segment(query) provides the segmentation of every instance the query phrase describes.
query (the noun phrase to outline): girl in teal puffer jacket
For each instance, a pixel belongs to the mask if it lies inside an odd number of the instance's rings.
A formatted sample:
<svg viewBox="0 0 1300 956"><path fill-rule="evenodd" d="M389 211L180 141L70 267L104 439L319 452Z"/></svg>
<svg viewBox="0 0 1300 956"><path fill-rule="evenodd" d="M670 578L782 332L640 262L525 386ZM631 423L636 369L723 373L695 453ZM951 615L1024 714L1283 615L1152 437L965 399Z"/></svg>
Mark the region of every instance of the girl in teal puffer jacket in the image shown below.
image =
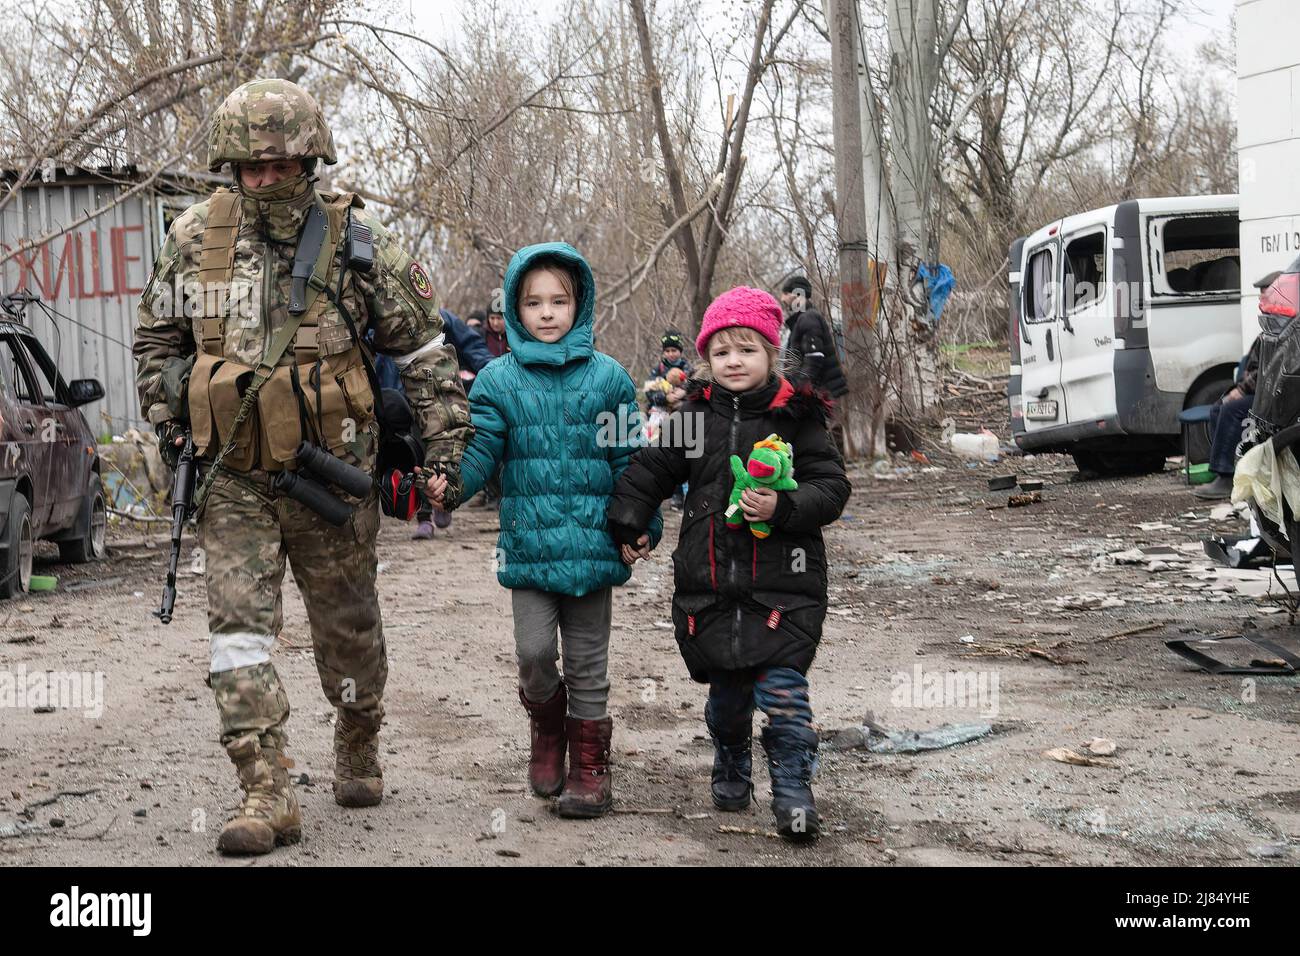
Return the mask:
<svg viewBox="0 0 1300 956"><path fill-rule="evenodd" d="M497 580L511 590L522 703L531 720L530 784L539 795L560 795L555 808L561 816L592 817L608 813L612 800L608 763L613 722L607 713L607 667L612 588L631 576L606 528L606 508L615 485L642 439L635 385L620 363L593 348L594 281L586 260L566 242L528 246L514 254L506 273L502 300L510 351L483 368L469 394L475 435L461 462L462 500L469 500L502 464ZM562 640L563 680L557 669L557 626ZM650 532L656 541L662 528L657 515ZM566 740L570 769L565 779Z"/></svg>

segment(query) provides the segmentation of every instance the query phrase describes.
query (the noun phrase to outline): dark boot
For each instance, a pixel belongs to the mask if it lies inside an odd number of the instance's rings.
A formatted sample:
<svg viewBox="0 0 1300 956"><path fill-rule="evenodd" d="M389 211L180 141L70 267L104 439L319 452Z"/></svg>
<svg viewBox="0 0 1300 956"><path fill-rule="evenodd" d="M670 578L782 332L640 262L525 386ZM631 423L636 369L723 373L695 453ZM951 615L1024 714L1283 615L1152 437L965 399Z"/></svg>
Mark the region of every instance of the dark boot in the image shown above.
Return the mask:
<svg viewBox="0 0 1300 956"><path fill-rule="evenodd" d="M569 769L564 788L555 805L555 811L559 816L569 818L594 818L608 813L612 806L612 788L609 763L612 728L612 717L595 720L566 717L566 729L569 751Z"/></svg>
<svg viewBox="0 0 1300 956"><path fill-rule="evenodd" d="M1232 492L1233 482L1231 475L1216 474L1215 479L1211 482L1193 489L1193 494L1200 499L1209 500L1224 500L1229 498Z"/></svg>
<svg viewBox="0 0 1300 956"><path fill-rule="evenodd" d="M733 812L745 810L749 805L753 794L752 773L752 713L747 713L743 725L737 720L733 726L719 726L713 717L712 708L706 705L706 722L714 747L714 760L711 783L711 792L714 805L719 810Z"/></svg>
<svg viewBox="0 0 1300 956"><path fill-rule="evenodd" d="M522 686L519 690L520 700L529 715L531 739L529 766L529 782L534 792L540 796L554 796L560 793L564 785L567 701L566 687L562 682L556 692L545 703L533 703L526 698Z"/></svg>
<svg viewBox="0 0 1300 956"><path fill-rule="evenodd" d="M818 734L810 727L789 727L778 729L768 726L762 729L762 742L768 758L772 789L772 809L780 836L796 842L809 842L819 835L819 820L810 783L819 742Z"/></svg>

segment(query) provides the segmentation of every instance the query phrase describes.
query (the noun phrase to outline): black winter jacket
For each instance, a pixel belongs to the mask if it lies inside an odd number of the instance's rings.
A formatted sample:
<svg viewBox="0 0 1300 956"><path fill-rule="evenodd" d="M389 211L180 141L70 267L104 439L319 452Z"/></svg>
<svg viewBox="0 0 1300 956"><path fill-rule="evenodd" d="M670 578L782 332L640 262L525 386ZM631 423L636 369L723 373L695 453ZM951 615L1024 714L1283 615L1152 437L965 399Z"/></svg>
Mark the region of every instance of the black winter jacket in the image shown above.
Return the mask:
<svg viewBox="0 0 1300 956"><path fill-rule="evenodd" d="M787 318L786 325L789 332L786 347L791 365L790 378L793 384L799 385L809 381L814 388L825 391L833 398L838 398L847 393L849 389L829 326L819 311L811 307L802 312L794 313Z"/></svg>
<svg viewBox="0 0 1300 956"><path fill-rule="evenodd" d="M689 420L703 423L702 454L697 455L681 440L640 450L617 484L607 511L614 540L631 542L646 529L656 508L684 481L690 480L678 546L673 555L675 587L672 610L676 639L693 680L707 682L710 671L781 665L805 673L813 661L827 608L827 567L821 528L839 517L852 490L826 424L829 402L806 385L797 390L785 379L774 379L760 389L735 395L716 383L690 382L686 400L665 426L667 435L692 437L680 424ZM771 536L759 541L745 526L738 531L727 530L724 517L733 483L729 455L747 459L754 444L774 432L793 446L795 490L780 493Z"/></svg>

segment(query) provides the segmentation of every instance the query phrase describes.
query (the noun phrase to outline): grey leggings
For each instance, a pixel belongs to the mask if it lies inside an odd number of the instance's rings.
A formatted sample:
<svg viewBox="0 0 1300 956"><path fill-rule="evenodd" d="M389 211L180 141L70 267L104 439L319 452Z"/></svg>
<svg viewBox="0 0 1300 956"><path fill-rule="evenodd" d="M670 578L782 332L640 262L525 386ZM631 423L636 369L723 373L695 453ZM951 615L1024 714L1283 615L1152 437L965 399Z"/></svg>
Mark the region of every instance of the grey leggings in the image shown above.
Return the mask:
<svg viewBox="0 0 1300 956"><path fill-rule="evenodd" d="M593 720L605 717L610 684L607 677L608 653L612 615L612 588L606 588L578 597L531 589L511 589L514 628L521 687L527 700L537 703L548 701L559 688L557 628L562 638L563 678L568 690L568 713L575 718Z"/></svg>

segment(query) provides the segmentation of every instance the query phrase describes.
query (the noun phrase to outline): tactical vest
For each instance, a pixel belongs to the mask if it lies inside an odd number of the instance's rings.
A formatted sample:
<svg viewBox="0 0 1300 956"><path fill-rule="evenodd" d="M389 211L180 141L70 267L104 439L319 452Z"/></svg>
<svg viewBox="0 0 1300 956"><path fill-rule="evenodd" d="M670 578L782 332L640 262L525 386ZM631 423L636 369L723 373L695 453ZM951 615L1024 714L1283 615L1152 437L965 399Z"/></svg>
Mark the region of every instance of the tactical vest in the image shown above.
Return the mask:
<svg viewBox="0 0 1300 956"><path fill-rule="evenodd" d="M326 213L327 230L321 258L308 290L308 304L292 346L281 356L274 373L258 393L256 408L240 430L234 447L222 463L234 471L296 469L295 452L303 440L325 448L338 457L368 468L375 427L375 400L361 350L326 291L338 286L336 254L354 197L345 193L329 201L317 194ZM194 318L194 333L199 347L188 388L190 420L197 456L211 460L226 441L255 368L223 356L231 284L234 276L235 250L242 214L239 194L222 188L209 199L208 217L202 236L198 275L203 303ZM273 270L262 282L275 282Z"/></svg>

